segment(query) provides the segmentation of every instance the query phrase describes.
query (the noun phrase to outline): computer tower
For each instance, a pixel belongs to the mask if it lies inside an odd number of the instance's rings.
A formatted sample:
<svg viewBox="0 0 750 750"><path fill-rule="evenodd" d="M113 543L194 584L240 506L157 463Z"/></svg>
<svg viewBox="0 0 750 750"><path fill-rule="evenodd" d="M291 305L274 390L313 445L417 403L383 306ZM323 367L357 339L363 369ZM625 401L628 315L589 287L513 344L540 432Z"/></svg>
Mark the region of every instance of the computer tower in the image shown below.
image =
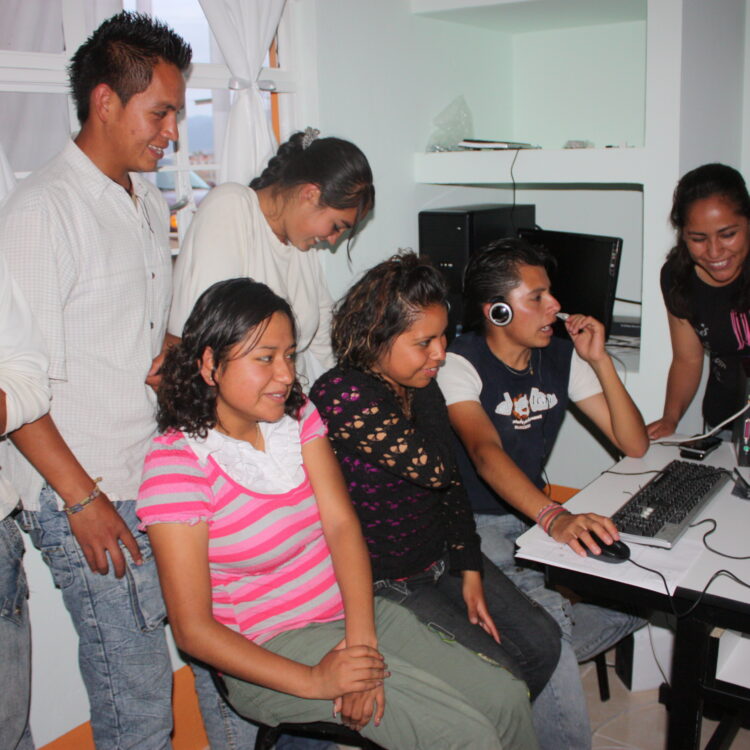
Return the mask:
<svg viewBox="0 0 750 750"><path fill-rule="evenodd" d="M448 283L450 309L449 316L448 339L453 338L459 330L463 316L462 291L463 273L470 256L479 249L491 241L507 237L516 237L519 229L526 228L530 229L535 227L535 205L483 204L421 211L418 216L419 226L419 250L421 255L428 256L434 265L442 271Z"/></svg>

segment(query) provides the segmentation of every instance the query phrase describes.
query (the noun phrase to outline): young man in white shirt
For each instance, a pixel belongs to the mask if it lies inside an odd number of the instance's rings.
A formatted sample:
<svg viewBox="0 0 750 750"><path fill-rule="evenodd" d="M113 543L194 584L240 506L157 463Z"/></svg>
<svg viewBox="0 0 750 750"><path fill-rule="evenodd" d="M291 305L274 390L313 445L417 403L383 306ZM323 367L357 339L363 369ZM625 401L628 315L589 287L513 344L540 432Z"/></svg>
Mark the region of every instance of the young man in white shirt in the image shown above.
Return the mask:
<svg viewBox="0 0 750 750"><path fill-rule="evenodd" d="M146 447L155 431L153 386L157 383L171 293L171 269L166 204L156 188L137 173L154 170L170 140L177 140L177 115L184 107L185 75L191 59L190 47L170 29L142 14L121 13L104 22L73 56L69 75L82 129L52 161L22 182L0 211L0 250L27 298L40 327L50 357L51 413L16 431L11 439L31 464L16 454L10 463L14 482L25 501L24 525L45 556L79 634L79 662L91 705L91 721L97 748L168 748L171 728L171 668L164 632L164 611L155 568L145 534L138 531L134 508Z"/></svg>

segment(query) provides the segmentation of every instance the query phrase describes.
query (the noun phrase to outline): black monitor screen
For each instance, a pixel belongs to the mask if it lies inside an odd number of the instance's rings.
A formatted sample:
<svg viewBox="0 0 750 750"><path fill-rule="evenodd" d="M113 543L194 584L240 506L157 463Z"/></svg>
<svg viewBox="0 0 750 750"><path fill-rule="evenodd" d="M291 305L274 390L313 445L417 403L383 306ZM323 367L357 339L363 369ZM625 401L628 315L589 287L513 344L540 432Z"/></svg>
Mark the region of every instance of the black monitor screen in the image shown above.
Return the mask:
<svg viewBox="0 0 750 750"><path fill-rule="evenodd" d="M571 314L578 313L592 316L602 322L609 337L619 269L622 244L622 238L553 231L521 229L518 235L532 244L543 246L556 259L556 268L552 270L550 277L552 294L557 298L563 311Z"/></svg>

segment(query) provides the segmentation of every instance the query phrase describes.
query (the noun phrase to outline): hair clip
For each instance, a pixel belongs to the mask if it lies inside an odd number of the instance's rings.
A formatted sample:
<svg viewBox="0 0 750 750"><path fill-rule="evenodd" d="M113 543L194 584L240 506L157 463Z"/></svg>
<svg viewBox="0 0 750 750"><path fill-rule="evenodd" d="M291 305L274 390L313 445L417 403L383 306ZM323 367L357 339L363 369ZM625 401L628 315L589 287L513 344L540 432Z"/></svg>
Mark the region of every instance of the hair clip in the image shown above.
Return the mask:
<svg viewBox="0 0 750 750"><path fill-rule="evenodd" d="M320 134L319 130L311 127L307 127L304 132L302 140L302 149L305 150L317 139Z"/></svg>

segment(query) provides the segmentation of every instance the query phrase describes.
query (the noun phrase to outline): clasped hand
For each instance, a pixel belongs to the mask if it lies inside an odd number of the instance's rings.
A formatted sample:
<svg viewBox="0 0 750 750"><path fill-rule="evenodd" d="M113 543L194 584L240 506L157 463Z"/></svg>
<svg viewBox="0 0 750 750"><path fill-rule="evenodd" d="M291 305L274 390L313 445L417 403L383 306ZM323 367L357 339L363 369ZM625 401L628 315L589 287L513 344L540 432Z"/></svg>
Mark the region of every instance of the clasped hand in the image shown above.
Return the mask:
<svg viewBox="0 0 750 750"><path fill-rule="evenodd" d="M318 664L312 667L315 694L315 698L328 698L334 700L334 716L340 713L342 723L349 728L359 731L374 717L375 726L379 725L385 710L385 702L383 680L390 676L382 654L374 648L364 645L347 647L344 641L328 652Z"/></svg>

